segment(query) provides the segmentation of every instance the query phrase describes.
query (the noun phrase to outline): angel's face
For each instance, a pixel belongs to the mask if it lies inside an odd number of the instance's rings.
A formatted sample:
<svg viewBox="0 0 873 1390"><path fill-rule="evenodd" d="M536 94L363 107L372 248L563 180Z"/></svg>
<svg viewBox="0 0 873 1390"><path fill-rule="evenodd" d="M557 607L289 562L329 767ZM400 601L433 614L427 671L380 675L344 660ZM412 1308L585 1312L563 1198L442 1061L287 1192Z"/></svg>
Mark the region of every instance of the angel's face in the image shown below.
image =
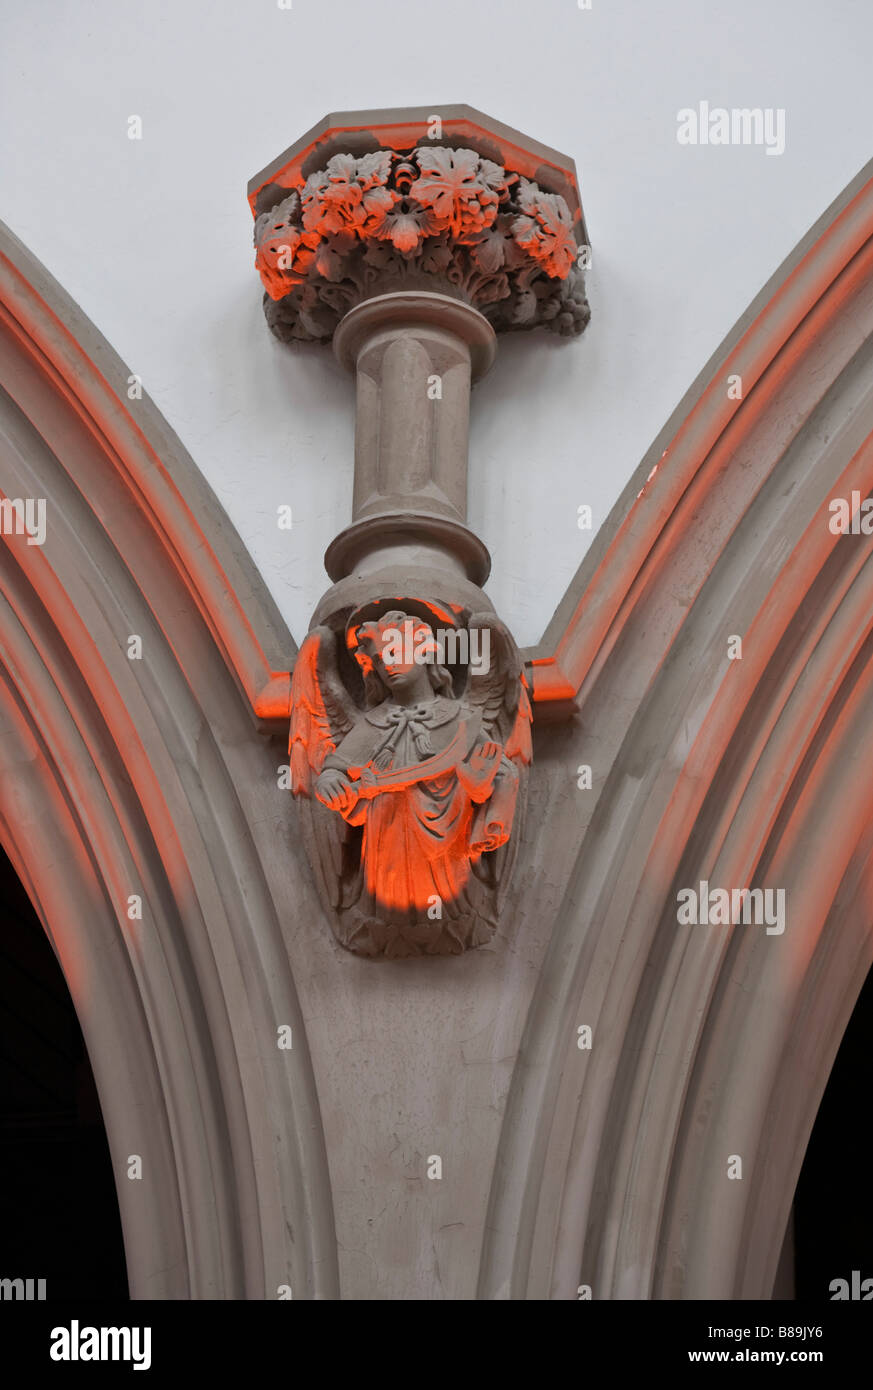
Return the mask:
<svg viewBox="0 0 873 1390"><path fill-rule="evenodd" d="M418 701L433 698L433 689L427 669L428 663L433 660L434 634L428 625L408 619L400 626L385 625L367 634L366 652L360 649L356 654L363 668L374 670L391 696L401 702Z"/></svg>
<svg viewBox="0 0 873 1390"><path fill-rule="evenodd" d="M374 666L386 687L392 695L398 698L410 697L416 699L431 697L433 693L426 667L420 662L403 655L398 655L389 649L374 652Z"/></svg>
<svg viewBox="0 0 873 1390"><path fill-rule="evenodd" d="M430 682L426 672L418 664L401 661L391 661L379 656L376 663L378 673L389 690L393 693L407 693L417 688L427 694L431 693Z"/></svg>

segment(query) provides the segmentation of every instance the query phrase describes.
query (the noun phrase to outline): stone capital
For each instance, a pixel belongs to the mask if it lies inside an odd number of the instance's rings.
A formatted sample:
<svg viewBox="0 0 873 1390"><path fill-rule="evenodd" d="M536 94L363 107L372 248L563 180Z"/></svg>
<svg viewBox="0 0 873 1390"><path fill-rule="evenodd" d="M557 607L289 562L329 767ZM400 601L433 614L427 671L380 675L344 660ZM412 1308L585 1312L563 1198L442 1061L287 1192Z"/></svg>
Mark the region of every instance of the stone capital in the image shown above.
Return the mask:
<svg viewBox="0 0 873 1390"><path fill-rule="evenodd" d="M496 332L544 326L565 336L581 333L589 319L583 272L589 255L574 162L465 106L444 109L346 113L329 117L255 176L249 186L249 200L255 220L256 265L265 287L265 312L272 331L283 340L330 341L343 316L362 302L381 295L408 292L439 293L478 310Z"/></svg>

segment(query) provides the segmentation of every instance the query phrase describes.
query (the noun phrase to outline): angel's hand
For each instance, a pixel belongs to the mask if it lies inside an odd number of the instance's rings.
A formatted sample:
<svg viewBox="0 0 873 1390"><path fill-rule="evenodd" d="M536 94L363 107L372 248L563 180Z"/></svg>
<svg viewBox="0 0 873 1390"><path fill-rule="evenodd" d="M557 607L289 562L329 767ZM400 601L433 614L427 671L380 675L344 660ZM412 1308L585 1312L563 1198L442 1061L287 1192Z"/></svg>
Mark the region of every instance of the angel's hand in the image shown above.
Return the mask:
<svg viewBox="0 0 873 1390"><path fill-rule="evenodd" d="M320 774L316 780L314 790L318 799L331 810L342 811L352 809L358 797L356 789L344 773L337 769L327 769Z"/></svg>
<svg viewBox="0 0 873 1390"><path fill-rule="evenodd" d="M486 741L471 754L469 764L471 769L478 779L485 781L495 772L502 756L502 746L494 741Z"/></svg>
<svg viewBox="0 0 873 1390"><path fill-rule="evenodd" d="M486 741L474 750L466 761L458 765L458 774L461 781L475 802L485 801L490 796L494 781L502 760L503 750L501 745L492 741Z"/></svg>

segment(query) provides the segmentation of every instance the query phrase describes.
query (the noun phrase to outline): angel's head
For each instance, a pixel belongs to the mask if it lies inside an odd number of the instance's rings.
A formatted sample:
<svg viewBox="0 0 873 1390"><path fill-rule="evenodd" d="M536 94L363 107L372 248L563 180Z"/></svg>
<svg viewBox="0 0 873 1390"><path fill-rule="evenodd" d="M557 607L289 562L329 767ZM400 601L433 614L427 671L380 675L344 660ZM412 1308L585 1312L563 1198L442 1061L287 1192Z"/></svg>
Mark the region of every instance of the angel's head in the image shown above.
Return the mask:
<svg viewBox="0 0 873 1390"><path fill-rule="evenodd" d="M437 694L453 696L452 676L440 660L441 652L434 629L424 619L401 610L392 610L371 621L367 621L349 629L347 641L363 673L366 698L370 706L381 703L387 696L405 705L431 699Z"/></svg>

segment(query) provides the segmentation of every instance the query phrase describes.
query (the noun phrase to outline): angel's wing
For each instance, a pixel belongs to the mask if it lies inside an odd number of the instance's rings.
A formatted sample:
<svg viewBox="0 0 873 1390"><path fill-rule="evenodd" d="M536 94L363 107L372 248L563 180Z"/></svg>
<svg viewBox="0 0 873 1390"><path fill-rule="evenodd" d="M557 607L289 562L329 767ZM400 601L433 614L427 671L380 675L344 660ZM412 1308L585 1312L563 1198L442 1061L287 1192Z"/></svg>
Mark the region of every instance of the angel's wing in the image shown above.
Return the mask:
<svg viewBox="0 0 873 1390"><path fill-rule="evenodd" d="M289 752L291 756L292 790L296 795L310 795L314 779L322 769L325 758L351 729L358 711L339 678L336 659L335 636L328 627L316 627L306 637L299 651L291 680Z"/></svg>
<svg viewBox="0 0 873 1390"><path fill-rule="evenodd" d="M351 729L358 714L357 707L343 685L337 668L335 635L328 627L316 627L308 634L299 651L292 675L291 687L289 748L292 790L298 801L305 844L323 901L330 908L338 908L353 887L348 851L355 834L341 816L322 805L314 795L313 785L327 757Z"/></svg>
<svg viewBox="0 0 873 1390"><path fill-rule="evenodd" d="M530 765L532 753L530 729L531 712L522 660L515 642L506 626L493 613L483 612L470 616L468 627L489 634L489 659L480 672L471 666L469 683L465 698L466 702L481 712L484 730L487 736L503 745L507 756L519 766Z"/></svg>
<svg viewBox="0 0 873 1390"><path fill-rule="evenodd" d="M531 727L531 709L522 659L511 633L494 613L483 612L471 615L468 627L490 632L488 664L479 674L472 666L465 702L481 710L484 736L503 745L505 755L514 763L519 779L515 818L509 841L495 851L485 854L473 866L474 873L496 893L496 908L500 911L506 898L524 827L528 771L532 758Z"/></svg>

